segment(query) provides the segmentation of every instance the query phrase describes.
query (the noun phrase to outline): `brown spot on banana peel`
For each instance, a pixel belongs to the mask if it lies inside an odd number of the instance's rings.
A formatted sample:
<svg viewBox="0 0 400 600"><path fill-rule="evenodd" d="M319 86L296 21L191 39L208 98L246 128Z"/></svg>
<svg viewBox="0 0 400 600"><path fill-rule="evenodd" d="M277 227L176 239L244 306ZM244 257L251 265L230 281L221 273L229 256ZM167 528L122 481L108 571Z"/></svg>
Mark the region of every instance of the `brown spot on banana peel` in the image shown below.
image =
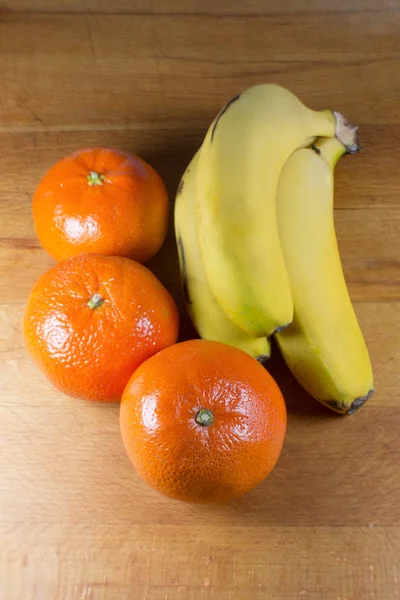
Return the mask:
<svg viewBox="0 0 400 600"><path fill-rule="evenodd" d="M311 144L310 148L319 155L321 154L321 150L318 148L313 144Z"/></svg>
<svg viewBox="0 0 400 600"><path fill-rule="evenodd" d="M187 278L185 257L183 245L180 235L177 235L177 241L178 251L180 255L181 259L181 266L182 284L185 302L190 305L192 302L189 292Z"/></svg>
<svg viewBox="0 0 400 600"><path fill-rule="evenodd" d="M222 109L218 115L214 124L211 135L211 141L213 141L214 136L217 125L219 121L223 114L227 111L228 107L240 98L240 93L229 100L225 106Z"/></svg>
<svg viewBox="0 0 400 600"><path fill-rule="evenodd" d="M358 127L351 125L344 116L344 115L336 111L332 111L336 122L335 131L335 135L339 140L346 148L346 153L350 154L354 154L362 149L359 142Z"/></svg>
<svg viewBox="0 0 400 600"><path fill-rule="evenodd" d="M177 193L176 191L176 196L178 196L182 193L184 186L184 182L183 178L182 178L178 186Z"/></svg>
<svg viewBox="0 0 400 600"><path fill-rule="evenodd" d="M344 415L347 414L348 406L349 405L345 403L334 399L327 399L322 401L323 405L324 404L340 415Z"/></svg>

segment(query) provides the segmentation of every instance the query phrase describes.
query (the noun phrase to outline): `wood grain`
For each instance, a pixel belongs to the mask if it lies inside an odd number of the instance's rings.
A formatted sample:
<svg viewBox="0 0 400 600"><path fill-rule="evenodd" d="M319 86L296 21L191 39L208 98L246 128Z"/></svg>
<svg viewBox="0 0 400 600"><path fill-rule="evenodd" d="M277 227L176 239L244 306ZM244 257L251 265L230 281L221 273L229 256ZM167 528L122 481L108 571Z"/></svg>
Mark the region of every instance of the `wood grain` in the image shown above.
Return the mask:
<svg viewBox="0 0 400 600"><path fill-rule="evenodd" d="M202 599L237 600L293 599L332 600L340 598L384 598L399 600L397 557L400 553L400 529L377 527L291 527L201 526L185 526L155 525L144 527L97 523L89 541L85 525L79 524L72 530L68 525L45 524L40 526L21 523L0 526L11 581L21 598L58 598L59 588L63 589L66 598L119 600L124 597L133 600L153 599L196 600ZM66 553L77 558L74 567L58 559ZM21 537L27 542L23 555L13 541ZM17 577L22 563L27 577ZM324 573L337 574L328 580L324 579Z"/></svg>
<svg viewBox="0 0 400 600"><path fill-rule="evenodd" d="M399 475L400 375L400 183L397 164L400 153L400 2L396 0L220 0L113 0L0 0L0 600L400 600L400 479ZM268 367L282 388L288 407L288 431L283 453L275 470L259 488L231 505L216 508L184 505L159 496L140 481L125 455L119 435L118 406L101 406L67 398L50 387L31 361L25 349L21 330L25 300L35 280L53 263L36 241L31 214L31 199L37 183L51 164L67 153L89 145L107 145L138 153L161 172L172 200L181 175L214 115L231 96L252 83L272 80L289 87L313 108L335 107L360 126L363 153L340 160L336 175L335 221L346 278L371 355L377 390L364 409L349 419L337 417L312 400L291 377L275 347ZM182 316L181 340L195 336L183 309L172 227L165 245L150 266L176 297Z"/></svg>
<svg viewBox="0 0 400 600"><path fill-rule="evenodd" d="M216 24L213 15L141 15L21 14L5 13L0 22L1 41L0 69L3 79L0 115L6 131L12 126L38 128L65 127L124 126L139 122L179 122L185 126L197 122L209 121L228 99L247 86L266 79L287 85L312 107L337 109L345 113L349 119L362 123L385 124L400 123L400 47L398 43L400 12L381 11L377 13L355 12L345 18L335 12L324 15L311 13L305 20L295 15L278 16L272 15L246 19L226 16Z"/></svg>
<svg viewBox="0 0 400 600"><path fill-rule="evenodd" d="M83 13L128 14L172 15L181 14L187 15L208 14L216 15L257 16L268 14L316 13L337 12L379 12L383 11L392 12L399 10L400 6L396 0L391 0L387 2L376 2L376 0L331 0L282 0L278 3L261 0L220 0L212 6L202 0L134 0L114 0L111 6L109 0L65 0L61 3L53 0L6 0L2 2L3 10L9 12Z"/></svg>
<svg viewBox="0 0 400 600"><path fill-rule="evenodd" d="M400 299L400 264L397 254L400 226L400 209L380 209L373 212L367 209L352 209L344 211L337 211L335 218L339 245L343 258L343 266L351 297L353 301L385 302ZM38 242L35 238L29 209L31 201L23 199L26 209L26 223L16 229L16 237L9 237L8 223L11 219L18 218L21 208L11 211L10 215L4 219L4 237L0 237L0 273L9 274L19 265L38 276L43 272L43 268L51 264L40 251ZM177 282L178 272L178 265L172 229L162 252L149 264L167 286ZM26 296L34 281L27 277L11 288L6 281L0 281L0 296L8 302L19 302L21 290Z"/></svg>
<svg viewBox="0 0 400 600"><path fill-rule="evenodd" d="M38 182L50 166L65 154L86 146L101 145L121 148L141 155L158 169L167 185L172 200L174 196L181 174L200 144L208 126L208 121L183 125L178 122L163 123L134 123L130 126L110 127L94 127L89 130L67 130L61 127L35 131L13 131L11 137L9 132L0 131L0 146L2 166L1 201L8 203L4 218L13 210L26 210ZM398 185L398 157L400 153L400 125L360 125L360 134L363 150L355 156L345 156L338 164L335 177L335 207L339 209L399 208ZM23 236L32 234L31 222L20 219L15 226L27 228ZM2 219L0 223L0 237L4 237L6 228Z"/></svg>

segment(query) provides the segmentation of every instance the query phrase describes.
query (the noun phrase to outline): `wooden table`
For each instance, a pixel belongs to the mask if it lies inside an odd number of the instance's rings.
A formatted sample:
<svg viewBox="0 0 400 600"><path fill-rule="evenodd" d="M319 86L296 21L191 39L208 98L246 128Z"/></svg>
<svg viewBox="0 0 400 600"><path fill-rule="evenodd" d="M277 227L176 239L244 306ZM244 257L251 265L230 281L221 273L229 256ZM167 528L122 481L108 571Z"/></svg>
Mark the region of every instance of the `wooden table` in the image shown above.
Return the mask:
<svg viewBox="0 0 400 600"><path fill-rule="evenodd" d="M84 0L0 0L0 340L1 444L0 501L0 600L350 600L395 600L400 598L400 262L400 2L396 0L219 0ZM172 198L185 165L198 146L211 119L229 97L253 83L271 80L288 86L313 108L335 108L359 125L364 152L342 160L337 171L336 223L345 272L372 358L377 392L365 407L353 417L337 418L302 392L283 365L276 351L270 367L286 397L289 417L287 439L277 469L260 487L239 501L225 507L207 508L180 504L161 497L142 483L127 460L119 436L118 406L102 406L70 399L53 390L32 364L22 343L21 322L25 301L34 280L52 264L35 239L30 209L33 190L48 167L68 152L89 145L109 145L137 152L155 166L166 180ZM180 296L173 234L152 267L179 300ZM182 336L189 335L185 317Z"/></svg>

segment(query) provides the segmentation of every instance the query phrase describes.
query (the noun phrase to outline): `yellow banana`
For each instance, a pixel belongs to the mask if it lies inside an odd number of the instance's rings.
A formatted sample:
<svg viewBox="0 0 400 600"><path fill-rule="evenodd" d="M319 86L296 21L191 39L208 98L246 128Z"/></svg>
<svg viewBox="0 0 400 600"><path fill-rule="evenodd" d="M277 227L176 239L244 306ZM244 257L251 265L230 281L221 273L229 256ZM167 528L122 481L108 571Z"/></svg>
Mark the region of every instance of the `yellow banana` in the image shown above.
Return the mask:
<svg viewBox="0 0 400 600"><path fill-rule="evenodd" d="M312 148L297 150L288 160L281 173L277 194L277 214L280 239L294 299L294 319L292 325L275 336L288 367L301 384L311 395L336 412L350 414L363 405L373 392L373 375L368 353L347 289L342 269L334 227L333 210L333 172L336 162L345 151L345 147L336 138L317 140Z"/></svg>
<svg viewBox="0 0 400 600"><path fill-rule="evenodd" d="M218 304L210 289L203 266L197 238L195 207L196 183L196 174L199 154L197 153L185 171L178 189L175 206L175 228L181 273L187 310L192 321L200 336L205 339L219 341L236 347L261 360L270 356L270 341L265 337L254 337L250 336L236 326L225 314Z"/></svg>
<svg viewBox="0 0 400 600"><path fill-rule="evenodd" d="M251 87L228 102L209 128L200 152L197 179L196 212L200 247L206 274L212 291L223 310L237 326L255 336L268 336L289 324L293 317L293 301L278 235L275 200L278 178L287 159L297 148L309 145L316 136L335 136L337 119L330 110L316 112L308 109L291 92L277 85L266 84Z"/></svg>

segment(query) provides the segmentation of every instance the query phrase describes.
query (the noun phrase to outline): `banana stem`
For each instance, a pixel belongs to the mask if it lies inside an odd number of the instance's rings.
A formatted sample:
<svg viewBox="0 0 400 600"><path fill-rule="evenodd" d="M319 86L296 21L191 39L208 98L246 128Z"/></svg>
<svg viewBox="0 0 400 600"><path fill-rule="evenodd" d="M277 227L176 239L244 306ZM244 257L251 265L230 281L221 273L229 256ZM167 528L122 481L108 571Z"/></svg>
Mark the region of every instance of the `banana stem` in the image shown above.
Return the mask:
<svg viewBox="0 0 400 600"><path fill-rule="evenodd" d="M336 130L336 118L334 114L331 110L323 110L321 111L311 111L312 127L311 129L315 135L315 137L319 136L330 137L334 137Z"/></svg>
<svg viewBox="0 0 400 600"><path fill-rule="evenodd" d="M341 113L334 111L333 114L335 118L336 122L336 129L335 134L338 139L346 147L346 152L352 154L357 152L362 149L359 143L358 132L358 127L351 125Z"/></svg>
<svg viewBox="0 0 400 600"><path fill-rule="evenodd" d="M341 156L346 153L346 147L338 138L335 137L331 138L319 138L313 143L312 147L323 159L329 166L333 170L337 162Z"/></svg>
<svg viewBox="0 0 400 600"><path fill-rule="evenodd" d="M318 137L324 137L331 138L336 137L345 147L345 151L350 154L355 153L361 149L358 137L358 128L350 124L341 113L336 111L324 110L311 112L312 124L312 129ZM310 144L312 141L308 140Z"/></svg>

